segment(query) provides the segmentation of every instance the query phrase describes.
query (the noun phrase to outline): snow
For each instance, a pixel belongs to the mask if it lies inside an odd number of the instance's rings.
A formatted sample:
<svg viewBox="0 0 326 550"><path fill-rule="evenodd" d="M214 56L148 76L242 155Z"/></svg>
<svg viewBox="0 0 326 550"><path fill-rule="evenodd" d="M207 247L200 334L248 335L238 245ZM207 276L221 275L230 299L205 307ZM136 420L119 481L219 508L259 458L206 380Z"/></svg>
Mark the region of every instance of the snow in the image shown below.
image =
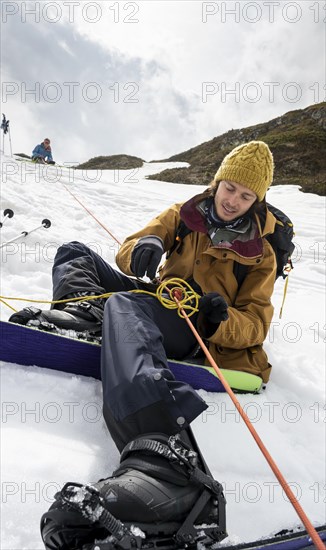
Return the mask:
<svg viewBox="0 0 326 550"><path fill-rule="evenodd" d="M325 303L325 198L316 195L302 193L298 186L273 186L268 193L268 201L285 211L294 222L297 247L282 319L278 318L284 287L283 281L277 281L273 297L275 315L265 347L273 367L271 379L261 395L239 395L238 398L311 521L316 526L325 522L325 379L324 369ZM52 503L54 493L67 481L91 483L109 475L118 463L118 453L110 437L101 414L101 383L95 380L38 368L1 363L2 426L1 431L1 547L5 550L39 550L43 547L39 533L39 519ZM13 308L20 309L32 300L51 300L51 268L56 249L65 241L79 240L91 246L113 265L118 244L81 206L68 192L67 187L95 215L120 242L172 203L183 201L204 189L200 186L179 185L147 180L144 176L182 163L146 164L141 169L125 171L75 171L71 169L35 165L3 156L1 167L2 181L1 216L5 208L13 208L15 216L6 221L0 232L1 241L5 242L40 225L45 217L53 222L49 229L41 229L1 249L1 296L24 298L22 302L5 299ZM227 502L228 543L252 540L283 528L299 526L300 521L280 486L227 395L200 391L210 406L192 425L205 457L216 479L224 485ZM1 319L8 320L12 310L1 303Z"/></svg>

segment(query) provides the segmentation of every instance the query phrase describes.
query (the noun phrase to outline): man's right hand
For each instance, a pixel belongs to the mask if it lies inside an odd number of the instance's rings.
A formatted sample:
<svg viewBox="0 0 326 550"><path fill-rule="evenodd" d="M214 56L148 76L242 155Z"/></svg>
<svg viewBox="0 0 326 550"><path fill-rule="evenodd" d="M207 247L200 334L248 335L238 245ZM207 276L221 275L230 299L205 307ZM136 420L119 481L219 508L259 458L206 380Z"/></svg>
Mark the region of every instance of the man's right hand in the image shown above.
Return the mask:
<svg viewBox="0 0 326 550"><path fill-rule="evenodd" d="M158 237L153 235L147 236L139 239L132 252L131 259L131 269L135 276L141 278L146 274L150 279L154 279L158 267L164 252L162 240Z"/></svg>

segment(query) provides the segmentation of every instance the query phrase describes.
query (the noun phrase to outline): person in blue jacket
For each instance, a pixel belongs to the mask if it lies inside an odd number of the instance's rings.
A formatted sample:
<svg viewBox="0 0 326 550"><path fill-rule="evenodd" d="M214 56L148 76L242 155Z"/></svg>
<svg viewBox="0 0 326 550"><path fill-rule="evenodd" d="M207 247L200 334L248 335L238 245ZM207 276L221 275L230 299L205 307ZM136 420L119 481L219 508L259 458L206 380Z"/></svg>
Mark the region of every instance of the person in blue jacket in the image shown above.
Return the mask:
<svg viewBox="0 0 326 550"><path fill-rule="evenodd" d="M45 138L43 142L40 144L36 145L32 153L32 160L43 163L51 164L55 164L52 157L52 153L50 143L50 139L46 138Z"/></svg>

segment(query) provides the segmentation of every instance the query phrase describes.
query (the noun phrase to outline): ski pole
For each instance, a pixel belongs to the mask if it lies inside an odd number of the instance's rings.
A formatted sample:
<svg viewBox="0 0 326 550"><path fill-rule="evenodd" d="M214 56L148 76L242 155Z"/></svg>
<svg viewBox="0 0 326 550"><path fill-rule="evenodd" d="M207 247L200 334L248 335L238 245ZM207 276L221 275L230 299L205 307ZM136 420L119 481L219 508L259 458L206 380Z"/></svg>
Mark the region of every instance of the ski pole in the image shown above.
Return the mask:
<svg viewBox="0 0 326 550"><path fill-rule="evenodd" d="M13 210L9 209L5 209L4 212L4 216L2 220L0 222L0 229L2 228L5 222L8 218L12 218L14 215L14 214Z"/></svg>
<svg viewBox="0 0 326 550"><path fill-rule="evenodd" d="M210 364L214 369L218 377L246 425L263 455L273 472L306 529L312 540L315 547L319 550L325 550L325 546L317 531L313 526L300 504L274 460L261 439L231 388L204 342L197 331L194 325L185 311L181 306L179 301L181 297L180 289L176 289L170 294L178 306L183 316L205 354Z"/></svg>
<svg viewBox="0 0 326 550"><path fill-rule="evenodd" d="M43 219L42 224L39 226L29 231L24 231L19 234L19 235L8 241L0 245L0 249L9 244L23 237L25 237L33 232L34 232L43 227L46 229L50 227L51 225L51 221L48 219Z"/></svg>
<svg viewBox="0 0 326 550"><path fill-rule="evenodd" d="M10 154L11 158L13 156L12 153L12 145L11 136L10 129L8 126L8 134L9 140L10 150Z"/></svg>
<svg viewBox="0 0 326 550"><path fill-rule="evenodd" d="M9 132L10 147L11 153L11 157L12 155L12 148L10 135L9 126L9 120L7 120L5 115L4 112L2 116L3 116L1 124L1 128L3 131L3 154L5 154L5 135Z"/></svg>

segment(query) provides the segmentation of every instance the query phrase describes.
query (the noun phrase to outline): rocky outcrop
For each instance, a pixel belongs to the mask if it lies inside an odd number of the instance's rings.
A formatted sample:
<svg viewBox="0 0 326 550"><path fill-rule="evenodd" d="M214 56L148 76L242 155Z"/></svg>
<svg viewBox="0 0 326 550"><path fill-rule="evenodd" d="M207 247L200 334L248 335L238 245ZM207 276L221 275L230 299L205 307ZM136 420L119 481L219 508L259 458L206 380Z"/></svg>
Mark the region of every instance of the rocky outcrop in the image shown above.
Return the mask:
<svg viewBox="0 0 326 550"><path fill-rule="evenodd" d="M98 169L103 170L118 170L116 169L124 170L138 168L142 167L144 161L140 158L134 156L123 154L119 154L117 155L105 156L101 156L95 157L75 167L75 169L87 169L94 170Z"/></svg>
<svg viewBox="0 0 326 550"><path fill-rule="evenodd" d="M243 143L253 140L261 140L266 142L272 150L275 164L274 185L291 184L300 185L303 191L312 192L322 195L326 195L326 101L303 109L289 112L282 116L265 123L260 124L242 129L232 130L211 140L170 158L153 162L189 162L190 167L170 169L147 177L152 179L170 182L190 184L209 184L223 159L233 148Z"/></svg>

